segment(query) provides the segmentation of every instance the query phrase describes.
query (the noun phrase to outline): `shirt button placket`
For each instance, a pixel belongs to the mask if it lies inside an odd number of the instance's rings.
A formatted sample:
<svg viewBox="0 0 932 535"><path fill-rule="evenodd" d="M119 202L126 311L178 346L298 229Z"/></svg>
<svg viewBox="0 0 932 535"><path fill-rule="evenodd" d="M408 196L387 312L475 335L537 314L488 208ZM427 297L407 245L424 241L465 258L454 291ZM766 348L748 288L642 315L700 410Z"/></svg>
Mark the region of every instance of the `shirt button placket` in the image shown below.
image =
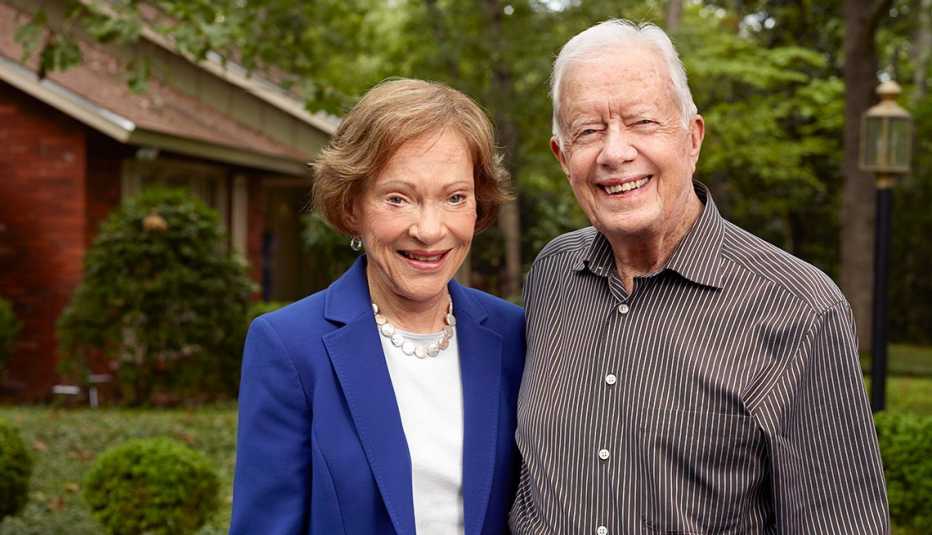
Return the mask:
<svg viewBox="0 0 932 535"><path fill-rule="evenodd" d="M630 309L629 305L625 303L622 303L618 305L617 309L619 314L624 315L628 313Z"/></svg>
<svg viewBox="0 0 932 535"><path fill-rule="evenodd" d="M599 526L596 530L596 534L599 535L608 535L609 531L607 527L603 525L604 526Z"/></svg>

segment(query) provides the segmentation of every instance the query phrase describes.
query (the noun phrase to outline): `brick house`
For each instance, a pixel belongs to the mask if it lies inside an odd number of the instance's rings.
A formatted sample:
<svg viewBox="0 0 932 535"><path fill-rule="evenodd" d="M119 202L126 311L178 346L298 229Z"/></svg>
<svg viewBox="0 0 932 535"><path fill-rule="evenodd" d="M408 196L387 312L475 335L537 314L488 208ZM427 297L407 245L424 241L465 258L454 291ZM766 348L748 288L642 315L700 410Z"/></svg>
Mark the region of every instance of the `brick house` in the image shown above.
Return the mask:
<svg viewBox="0 0 932 535"><path fill-rule="evenodd" d="M104 217L123 200L151 184L168 184L187 188L217 210L229 236L229 247L243 254L266 299L292 300L315 286L313 263L301 249L299 215L307 200L309 179L305 164L325 144L336 127L334 118L307 113L298 99L269 82L214 59L195 64L178 53L160 35L147 31L134 47L97 44L88 39L81 42L82 65L38 79L34 63L21 63L22 52L12 35L28 20L32 1L0 0L0 295L11 301L24 327L7 368L7 382L0 391L5 398L26 401L45 399L56 380L55 322L81 278L83 257ZM146 93L130 91L123 66L132 57L147 57L152 70ZM63 18L61 2L45 2L51 26Z"/></svg>

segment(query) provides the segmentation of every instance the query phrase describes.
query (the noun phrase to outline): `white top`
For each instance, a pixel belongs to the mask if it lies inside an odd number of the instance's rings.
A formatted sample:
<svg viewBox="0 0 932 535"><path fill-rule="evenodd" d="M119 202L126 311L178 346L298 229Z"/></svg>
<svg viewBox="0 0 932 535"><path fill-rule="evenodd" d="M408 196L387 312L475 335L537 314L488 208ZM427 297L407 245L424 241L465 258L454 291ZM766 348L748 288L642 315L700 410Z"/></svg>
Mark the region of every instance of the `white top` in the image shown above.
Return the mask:
<svg viewBox="0 0 932 535"><path fill-rule="evenodd" d="M462 483L463 431L463 401L456 328L447 348L436 356L420 359L413 355L406 355L387 338L380 336L398 406L411 460L415 524L419 535L462 535L464 530ZM442 333L418 334L395 330L407 340L419 345L426 345L441 338Z"/></svg>

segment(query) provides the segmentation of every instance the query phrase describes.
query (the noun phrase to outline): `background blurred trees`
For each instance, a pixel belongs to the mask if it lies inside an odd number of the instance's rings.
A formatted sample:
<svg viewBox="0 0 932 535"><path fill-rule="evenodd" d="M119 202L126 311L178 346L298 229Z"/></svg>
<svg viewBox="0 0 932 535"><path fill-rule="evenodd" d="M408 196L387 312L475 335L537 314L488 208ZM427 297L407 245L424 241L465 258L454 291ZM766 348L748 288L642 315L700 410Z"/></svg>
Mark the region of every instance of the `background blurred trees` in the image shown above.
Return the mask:
<svg viewBox="0 0 932 535"><path fill-rule="evenodd" d="M891 287L891 333L894 340L932 343L932 282L924 275L932 255L930 203L932 199L932 99L928 97L930 0L833 0L822 2L770 0L621 0L155 0L147 4L127 0L111 2L74 2L74 31L87 31L98 38L133 42L144 23L172 37L180 49L196 60L213 51L248 68L262 70L300 94L312 109L341 114L371 85L388 76L409 76L445 81L479 100L493 118L520 198L502 212L499 226L477 238L471 261L472 285L514 297L519 279L538 250L556 234L587 224L548 148L551 109L547 93L550 64L562 42L594 22L616 17L651 21L668 28L682 55L699 110L706 117L707 133L697 177L710 185L723 212L734 222L822 268L842 282L857 312L860 332L869 333L863 311L869 303L873 217L872 178L856 172L851 129L859 108L871 103L878 76L896 77L917 123L914 170L896 190ZM65 34L56 36L30 49L43 58L44 68L63 68L77 60ZM322 237L319 221L309 220L308 241L318 248L342 247L342 241ZM126 65L131 83L144 88L145 65ZM26 42L31 36L28 23L20 36ZM857 190L858 202L845 201Z"/></svg>

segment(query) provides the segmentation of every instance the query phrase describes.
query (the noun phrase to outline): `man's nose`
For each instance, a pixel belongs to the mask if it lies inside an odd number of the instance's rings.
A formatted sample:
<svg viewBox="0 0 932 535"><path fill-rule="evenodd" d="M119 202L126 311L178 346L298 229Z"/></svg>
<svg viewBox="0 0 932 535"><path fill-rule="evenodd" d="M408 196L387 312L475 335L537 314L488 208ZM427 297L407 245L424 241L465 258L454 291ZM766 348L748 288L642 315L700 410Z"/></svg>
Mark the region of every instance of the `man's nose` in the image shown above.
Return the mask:
<svg viewBox="0 0 932 535"><path fill-rule="evenodd" d="M428 203L419 210L416 219L409 229L410 235L420 242L426 244L432 244L438 242L443 236L446 229L442 210L430 203Z"/></svg>
<svg viewBox="0 0 932 535"><path fill-rule="evenodd" d="M630 135L620 128L609 128L606 135L602 149L599 154L597 163L601 165L612 167L622 163L630 161L636 158L638 152L632 141Z"/></svg>

